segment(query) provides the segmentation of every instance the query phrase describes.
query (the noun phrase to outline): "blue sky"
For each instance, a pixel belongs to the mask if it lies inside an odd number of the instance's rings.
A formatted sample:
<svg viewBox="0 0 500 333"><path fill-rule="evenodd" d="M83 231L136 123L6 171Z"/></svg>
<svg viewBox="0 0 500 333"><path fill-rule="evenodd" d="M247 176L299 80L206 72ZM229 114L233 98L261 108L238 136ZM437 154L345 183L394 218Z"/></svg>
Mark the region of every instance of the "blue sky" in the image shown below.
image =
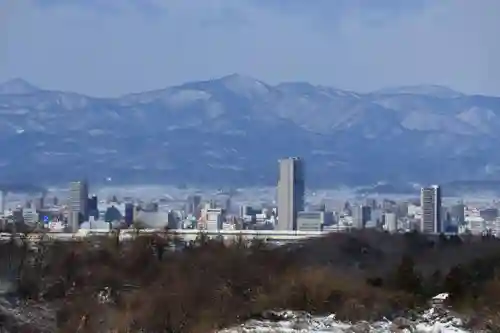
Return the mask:
<svg viewBox="0 0 500 333"><path fill-rule="evenodd" d="M500 95L500 45L497 41L500 30L500 0L234 0L0 0L0 82L18 76L44 88L67 90L99 96L112 96L130 92L160 88L189 81L213 78L236 72L272 83L283 81L305 81L359 91L367 91L389 86L415 84L441 84L466 92Z"/></svg>

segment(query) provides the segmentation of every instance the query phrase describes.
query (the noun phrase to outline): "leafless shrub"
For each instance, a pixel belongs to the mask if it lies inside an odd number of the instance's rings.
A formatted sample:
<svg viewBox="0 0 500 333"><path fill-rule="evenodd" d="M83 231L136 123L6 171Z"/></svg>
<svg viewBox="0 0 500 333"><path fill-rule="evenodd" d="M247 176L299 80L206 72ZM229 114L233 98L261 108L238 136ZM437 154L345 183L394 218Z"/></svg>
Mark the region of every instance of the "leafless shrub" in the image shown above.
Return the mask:
<svg viewBox="0 0 500 333"><path fill-rule="evenodd" d="M128 332L141 329L147 332L208 332L258 315L266 310L275 309L303 310L315 313L336 313L339 318L348 320L371 319L400 315L400 311L422 305L433 292L450 290L467 290L462 286L473 283L474 295L464 293L460 299L466 309L500 309L498 302L499 285L487 267L500 267L500 260L494 261L500 249L500 242L470 239L467 243L460 244L441 239L428 239L419 235L391 235L369 232L331 235L276 249L272 249L261 242L235 242L227 245L218 240L209 240L204 233L190 246L181 251L169 251L179 241L166 232L152 235L137 235L132 241L120 243L116 237L99 237L72 243L53 242L40 246L41 251L34 253L24 248L6 244L13 256L26 258L19 267L19 289L25 297L41 301L49 301L59 309L58 321L61 332ZM463 269L441 267L443 261L461 262ZM99 301L104 289L110 302ZM497 322L496 316L491 315L489 321ZM467 273L480 270L480 276ZM434 274L440 268L442 273Z"/></svg>

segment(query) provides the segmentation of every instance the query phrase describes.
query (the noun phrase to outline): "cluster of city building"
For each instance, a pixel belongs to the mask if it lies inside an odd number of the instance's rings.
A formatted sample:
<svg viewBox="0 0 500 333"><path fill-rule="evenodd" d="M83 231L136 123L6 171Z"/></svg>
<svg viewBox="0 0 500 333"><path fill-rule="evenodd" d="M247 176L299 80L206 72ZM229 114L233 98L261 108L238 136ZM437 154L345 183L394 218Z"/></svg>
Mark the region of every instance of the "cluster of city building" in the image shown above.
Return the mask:
<svg viewBox="0 0 500 333"><path fill-rule="evenodd" d="M242 204L235 208L229 195L223 201L212 198L206 200L199 194L187 195L181 207L172 208L171 202L162 199L149 202L143 202L137 198L126 197L122 198L113 197L99 200L97 195L89 195L89 186L87 181L71 182L67 199L62 202L56 197L48 198L43 195L8 209L5 205L5 193L0 192L0 220L3 226L23 224L56 232L76 232L82 229L92 229L107 230L119 228L171 229L232 230L325 231L338 232L353 229L371 228L395 232L403 232L418 230L424 233L445 233L500 234L500 221L498 208L494 206L478 207L456 202L449 206L444 206L440 187L435 185L421 188L420 198L398 201L386 199L358 198L353 201L346 201L339 207L334 207L327 202L316 204L307 204L304 171L304 161L299 158L287 158L279 161L279 178L276 190L276 199L258 207Z"/></svg>

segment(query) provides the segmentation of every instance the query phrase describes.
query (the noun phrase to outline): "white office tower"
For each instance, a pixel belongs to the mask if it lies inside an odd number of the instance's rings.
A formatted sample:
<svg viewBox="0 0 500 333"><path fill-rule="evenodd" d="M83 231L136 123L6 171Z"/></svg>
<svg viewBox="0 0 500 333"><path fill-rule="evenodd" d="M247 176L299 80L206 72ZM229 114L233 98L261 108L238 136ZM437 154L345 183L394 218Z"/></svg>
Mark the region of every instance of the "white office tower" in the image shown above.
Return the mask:
<svg viewBox="0 0 500 333"><path fill-rule="evenodd" d="M3 216L5 209L5 196L3 191L1 189L0 192L0 216Z"/></svg>
<svg viewBox="0 0 500 333"><path fill-rule="evenodd" d="M304 162L299 158L293 157L285 159L279 161L279 177L277 189L278 213L278 222L276 226L276 230L297 230L297 213L304 210L305 181L304 180Z"/></svg>
<svg viewBox="0 0 500 333"><path fill-rule="evenodd" d="M489 224L489 230L493 236L499 237L500 235L500 218L497 218L497 219Z"/></svg>
<svg viewBox="0 0 500 333"><path fill-rule="evenodd" d="M459 203L455 205L454 204L451 208L450 215L450 220L451 224L457 226L464 225L465 223L465 206L463 203Z"/></svg>
<svg viewBox="0 0 500 333"><path fill-rule="evenodd" d="M68 222L67 226L69 230L67 231L72 232L78 232L78 231L80 228L80 213L79 215L78 211L71 211L70 209L68 217Z"/></svg>
<svg viewBox="0 0 500 333"><path fill-rule="evenodd" d="M214 231L218 231L223 229L223 210L220 208L215 208L211 203L207 203L202 211L201 216L202 223L200 224L205 230Z"/></svg>
<svg viewBox="0 0 500 333"><path fill-rule="evenodd" d="M32 226L34 226L38 221L38 214L35 208L24 208L22 209L22 213L23 219L25 224Z"/></svg>
<svg viewBox="0 0 500 333"><path fill-rule="evenodd" d="M385 213L384 215L385 223L385 227L388 232L392 233L397 232L398 225L397 224L397 215L394 213Z"/></svg>
<svg viewBox="0 0 500 333"><path fill-rule="evenodd" d="M72 182L70 185L69 209L68 224L71 229L77 228L74 232L78 230L80 222L84 221L88 219L88 184L85 180L83 181Z"/></svg>
<svg viewBox="0 0 500 333"><path fill-rule="evenodd" d="M134 221L136 221L146 229L164 229L168 224L169 215L168 212L162 211L147 211L142 210L138 211Z"/></svg>
<svg viewBox="0 0 500 333"><path fill-rule="evenodd" d="M322 231L324 225L333 225L333 212L317 211L301 211L297 213L297 231L312 231L317 232Z"/></svg>
<svg viewBox="0 0 500 333"><path fill-rule="evenodd" d="M440 187L438 185L434 185L429 187L425 187L421 189L421 204L422 212L420 229L422 233L442 233L441 204L442 200Z"/></svg>
<svg viewBox="0 0 500 333"><path fill-rule="evenodd" d="M352 208L352 227L356 229L361 229L365 228L367 224L371 219L371 209L369 206L361 205L357 205Z"/></svg>

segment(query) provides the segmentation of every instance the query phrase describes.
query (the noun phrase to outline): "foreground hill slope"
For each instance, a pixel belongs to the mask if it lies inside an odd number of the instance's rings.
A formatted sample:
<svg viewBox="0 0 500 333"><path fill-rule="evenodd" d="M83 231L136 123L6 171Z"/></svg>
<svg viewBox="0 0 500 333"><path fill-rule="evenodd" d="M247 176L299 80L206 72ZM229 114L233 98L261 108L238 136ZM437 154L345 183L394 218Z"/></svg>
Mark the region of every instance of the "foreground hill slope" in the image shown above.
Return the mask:
<svg viewBox="0 0 500 333"><path fill-rule="evenodd" d="M127 242L120 242L118 237L90 237L78 242L39 243L36 251L30 251L20 239L0 243L0 276L5 287L0 297L0 327L7 327L13 332L54 332L90 332L213 332L244 323L250 332L255 321L261 326L271 320L287 320L288 332L295 332L289 325L327 325L332 330L344 322L390 326L394 324L401 328L422 326L434 328L423 332L446 332L433 325L439 322L468 328L473 332L498 332L500 241L490 237L429 237L415 233L394 235L365 230L349 233L337 233L275 248L260 242L249 244L239 241L230 245L201 236L193 243L171 252L172 245L179 245L176 240L163 233L135 238ZM423 314L434 296L444 293L449 295L437 317ZM271 310L304 311L316 316L336 314L320 320L302 315L292 321ZM369 330L351 330L343 323L346 332L365 332ZM451 317L462 318L461 322L450 323Z"/></svg>

